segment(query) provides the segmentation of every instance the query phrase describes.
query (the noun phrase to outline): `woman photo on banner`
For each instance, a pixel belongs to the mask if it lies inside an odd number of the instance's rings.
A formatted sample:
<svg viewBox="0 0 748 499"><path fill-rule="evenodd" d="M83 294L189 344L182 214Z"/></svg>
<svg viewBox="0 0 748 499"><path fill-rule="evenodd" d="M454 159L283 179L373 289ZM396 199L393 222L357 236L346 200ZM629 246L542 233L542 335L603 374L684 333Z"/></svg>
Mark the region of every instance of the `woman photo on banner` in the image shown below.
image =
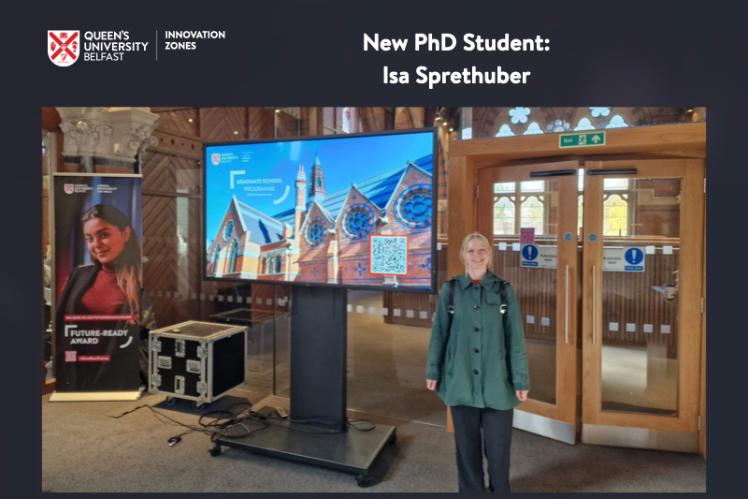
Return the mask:
<svg viewBox="0 0 748 499"><path fill-rule="evenodd" d="M485 236L477 232L467 235L462 243L459 256L466 272L445 282L440 291L428 350L426 388L435 392L450 409L453 418L459 491L463 493L482 493L487 491L498 494L509 493L509 468L513 415L513 408L527 399L530 383L523 327L518 299L510 284L489 270L492 262L491 246ZM484 456L488 465L488 484L484 476Z"/></svg>
<svg viewBox="0 0 748 499"><path fill-rule="evenodd" d="M123 211L132 211L139 185L132 179L107 179L107 186L116 185L116 195L98 196L92 206L90 193L62 198L56 214L57 275L64 283L55 303L56 341L55 369L57 380L56 391L105 391L136 390L140 384L138 357L141 309L141 248L133 223ZM93 179L92 186L98 190L100 179Z"/></svg>
<svg viewBox="0 0 748 499"><path fill-rule="evenodd" d="M117 208L111 205L97 204L86 211L81 218L82 230L86 246L93 263L76 267L68 277L57 305L57 315L95 315L110 316L114 315L129 316L125 321L131 325L137 324L140 311L140 244L128 218Z"/></svg>

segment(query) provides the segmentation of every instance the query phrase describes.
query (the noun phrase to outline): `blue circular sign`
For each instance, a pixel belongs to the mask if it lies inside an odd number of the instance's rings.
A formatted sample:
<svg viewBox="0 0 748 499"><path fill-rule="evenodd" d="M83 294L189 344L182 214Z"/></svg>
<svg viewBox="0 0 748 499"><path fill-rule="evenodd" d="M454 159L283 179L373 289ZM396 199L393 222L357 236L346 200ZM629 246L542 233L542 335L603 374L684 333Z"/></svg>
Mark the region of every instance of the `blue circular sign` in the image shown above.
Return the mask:
<svg viewBox="0 0 748 499"><path fill-rule="evenodd" d="M533 260L537 258L538 254L538 248L532 244L528 244L523 247L521 252L524 259L527 260Z"/></svg>
<svg viewBox="0 0 748 499"><path fill-rule="evenodd" d="M573 236L571 232L565 232L563 236L563 239L566 241L571 241Z"/></svg>
<svg viewBox="0 0 748 499"><path fill-rule="evenodd" d="M637 265L641 263L644 258L644 254L642 250L638 248L628 248L625 252L624 257L627 263L631 265Z"/></svg>
<svg viewBox="0 0 748 499"><path fill-rule="evenodd" d="M590 233L588 237L589 241L593 242L597 240L597 235L594 233Z"/></svg>

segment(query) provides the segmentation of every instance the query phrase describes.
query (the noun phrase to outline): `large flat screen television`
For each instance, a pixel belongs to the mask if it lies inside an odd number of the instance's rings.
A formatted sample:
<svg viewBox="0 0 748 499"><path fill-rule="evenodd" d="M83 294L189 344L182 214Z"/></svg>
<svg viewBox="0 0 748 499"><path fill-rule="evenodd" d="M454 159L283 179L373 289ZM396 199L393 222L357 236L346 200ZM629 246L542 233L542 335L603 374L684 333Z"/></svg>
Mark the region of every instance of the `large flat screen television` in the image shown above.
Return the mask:
<svg viewBox="0 0 748 499"><path fill-rule="evenodd" d="M343 135L279 140L206 144L204 148L204 275L206 279L412 291L433 292L435 283L435 236L434 227L436 199L435 133L432 128L391 133Z"/></svg>

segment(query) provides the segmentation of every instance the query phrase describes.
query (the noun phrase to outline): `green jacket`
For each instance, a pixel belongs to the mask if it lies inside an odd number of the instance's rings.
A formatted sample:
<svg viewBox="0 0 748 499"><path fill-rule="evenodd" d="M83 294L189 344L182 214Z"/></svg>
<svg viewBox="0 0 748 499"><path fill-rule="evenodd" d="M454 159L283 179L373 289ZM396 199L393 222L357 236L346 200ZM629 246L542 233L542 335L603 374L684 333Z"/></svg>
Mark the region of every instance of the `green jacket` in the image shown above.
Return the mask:
<svg viewBox="0 0 748 499"><path fill-rule="evenodd" d="M451 330L447 332L448 316L448 283L444 283L440 291L428 352L426 378L438 380L437 393L447 406L462 405L482 408L487 407L502 410L510 409L519 404L514 390L529 390L530 386L522 317L516 294L510 285L506 284L507 306L507 332L500 311L501 297L499 293L500 278L489 271L479 285L474 285L466 275L457 276L453 300L455 309Z"/></svg>

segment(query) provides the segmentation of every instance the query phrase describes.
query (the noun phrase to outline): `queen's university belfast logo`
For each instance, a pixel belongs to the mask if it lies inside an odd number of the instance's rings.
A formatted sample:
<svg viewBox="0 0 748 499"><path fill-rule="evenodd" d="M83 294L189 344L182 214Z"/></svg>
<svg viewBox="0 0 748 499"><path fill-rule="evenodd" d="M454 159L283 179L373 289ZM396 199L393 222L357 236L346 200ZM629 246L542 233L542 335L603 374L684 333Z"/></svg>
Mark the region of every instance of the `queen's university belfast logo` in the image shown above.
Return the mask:
<svg viewBox="0 0 748 499"><path fill-rule="evenodd" d="M80 32L77 30L48 30L47 42L48 55L51 62L58 66L63 67L70 66L76 62L80 54Z"/></svg>

